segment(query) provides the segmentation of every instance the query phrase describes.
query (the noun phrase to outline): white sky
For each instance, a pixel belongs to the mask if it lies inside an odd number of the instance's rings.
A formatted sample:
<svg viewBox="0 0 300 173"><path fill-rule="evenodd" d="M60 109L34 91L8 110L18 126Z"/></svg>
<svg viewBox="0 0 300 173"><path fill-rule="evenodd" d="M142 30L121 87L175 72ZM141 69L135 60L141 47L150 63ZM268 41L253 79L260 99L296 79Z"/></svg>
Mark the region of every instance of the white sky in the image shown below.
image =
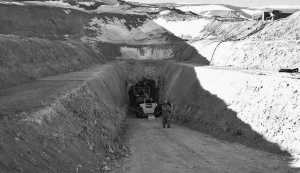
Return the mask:
<svg viewBox="0 0 300 173"><path fill-rule="evenodd" d="M188 3L199 4L225 4L238 6L243 7L253 7L260 6L279 5L300 5L300 0L129 0L132 1L136 2L155 3L174 2Z"/></svg>

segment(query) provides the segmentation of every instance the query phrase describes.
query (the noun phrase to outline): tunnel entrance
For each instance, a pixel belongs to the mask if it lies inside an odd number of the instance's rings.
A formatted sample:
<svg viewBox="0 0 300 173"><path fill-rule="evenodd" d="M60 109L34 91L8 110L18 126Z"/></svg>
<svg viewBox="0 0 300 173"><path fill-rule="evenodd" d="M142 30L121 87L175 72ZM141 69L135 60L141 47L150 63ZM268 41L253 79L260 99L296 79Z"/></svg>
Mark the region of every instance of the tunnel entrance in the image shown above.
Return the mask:
<svg viewBox="0 0 300 173"><path fill-rule="evenodd" d="M161 115L161 105L159 101L159 88L156 84L155 80L153 79L148 79L144 77L139 81L138 81L133 85L130 87L128 92L129 98L129 104L130 110L129 112L139 118L146 117L150 114L154 115L153 114L157 117ZM152 108L154 112L152 114Z"/></svg>

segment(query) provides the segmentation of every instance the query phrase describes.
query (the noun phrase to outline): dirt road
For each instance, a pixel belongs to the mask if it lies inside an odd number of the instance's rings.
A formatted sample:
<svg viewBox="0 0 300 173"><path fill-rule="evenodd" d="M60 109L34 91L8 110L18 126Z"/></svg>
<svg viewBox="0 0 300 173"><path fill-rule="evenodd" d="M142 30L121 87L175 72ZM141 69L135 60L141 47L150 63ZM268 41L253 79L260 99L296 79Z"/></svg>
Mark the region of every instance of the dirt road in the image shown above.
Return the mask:
<svg viewBox="0 0 300 173"><path fill-rule="evenodd" d="M155 120L128 118L127 121L129 125L127 135L129 139L128 143L130 151L129 157L125 158L118 162L119 168L111 172L140 173L186 173L272 173L286 173L299 172L296 170L291 168L288 163L289 158L283 156L271 154L266 152L252 149L239 144L217 140L208 135L182 127L178 125L172 124L171 128L162 129L161 119L159 118Z"/></svg>

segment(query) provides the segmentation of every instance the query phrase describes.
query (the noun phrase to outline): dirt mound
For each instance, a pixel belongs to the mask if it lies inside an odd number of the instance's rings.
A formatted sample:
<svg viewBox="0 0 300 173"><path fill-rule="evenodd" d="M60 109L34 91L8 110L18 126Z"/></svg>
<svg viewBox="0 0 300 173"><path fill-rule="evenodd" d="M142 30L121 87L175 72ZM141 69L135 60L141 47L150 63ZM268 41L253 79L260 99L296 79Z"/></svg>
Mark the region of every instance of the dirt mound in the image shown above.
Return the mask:
<svg viewBox="0 0 300 173"><path fill-rule="evenodd" d="M296 13L286 18L274 21L266 21L268 22L260 21L245 21L241 22L227 21L215 21L205 27L202 32L203 37L207 39L213 39L230 41L231 40L235 41L236 40L242 40L247 39L259 41L280 40L299 40L299 31L300 23L297 19L299 18L300 12L296 12Z"/></svg>
<svg viewBox="0 0 300 173"><path fill-rule="evenodd" d="M255 40L272 40L276 41L281 40L300 40L300 21L299 23L300 12L297 12L292 15L286 18L268 23L261 31L254 35L250 37L250 39Z"/></svg>
<svg viewBox="0 0 300 173"><path fill-rule="evenodd" d="M169 22L170 21L190 21L202 18L204 18L204 17L196 15L179 14L177 13L171 12L169 12L171 13L163 14L155 15L154 19L160 18L164 19Z"/></svg>
<svg viewBox="0 0 300 173"><path fill-rule="evenodd" d="M256 33L262 29L265 25L265 22L261 21L242 21L238 22L232 21L221 21L215 20L211 22L211 23L204 27L202 31L201 30L202 37L199 38L202 39L211 39L228 41L233 40L243 40Z"/></svg>
<svg viewBox="0 0 300 173"><path fill-rule="evenodd" d="M281 41L262 41L254 41L232 42L228 42L222 43L218 46L211 62L211 65L218 66L236 67L236 68L265 70L274 71L278 72L280 69L291 68L299 68L300 64L299 58L297 54L300 52L299 45L300 41L295 41L283 40ZM293 74L290 75L293 76Z"/></svg>
<svg viewBox="0 0 300 173"><path fill-rule="evenodd" d="M27 37L35 37L51 39L60 39L65 38L66 35L77 38L84 34L86 31L82 30L83 26L89 22L90 15L86 13L76 10L67 10L55 7L50 8L46 6L28 6L8 5L0 4L0 12L1 16L0 18L1 24L0 34L10 35L9 34L22 36ZM15 13L11 13L12 10Z"/></svg>
<svg viewBox="0 0 300 173"><path fill-rule="evenodd" d="M80 38L84 36L92 37L98 33L95 31L88 28L89 24L94 18L98 18L104 24L108 24L116 20L123 21L124 25L127 30L130 30L142 25L148 17L140 15L125 15L121 14L101 13L89 13L77 10L71 9L67 9L55 7L32 5L21 6L17 5L10 5L0 4L0 33L2 34L9 35L9 34L22 36L27 37L33 37L46 38L51 40L56 39L64 39L67 37L76 38ZM9 12L14 10L14 13Z"/></svg>
<svg viewBox="0 0 300 173"><path fill-rule="evenodd" d="M9 172L98 172L110 165L111 161L123 155L125 151L119 137L126 111L123 106L127 100L127 92L124 86L125 79L122 73L125 70L120 66L113 66L107 65L102 67L95 68L90 71L83 72L43 79L34 83L22 85L8 89L0 90L0 108L0 133L1 137L0 144L0 171Z"/></svg>
<svg viewBox="0 0 300 173"><path fill-rule="evenodd" d="M221 21L215 20L205 26L199 35L198 40L191 41L191 45L197 49L198 53L210 61L210 65L231 67L247 69L254 69L276 71L282 68L295 68L299 67L297 52L299 52L298 44L299 44L298 34L300 23L295 20L299 17L300 13L298 12L284 19L273 21L245 21L241 22L227 21Z"/></svg>
<svg viewBox="0 0 300 173"><path fill-rule="evenodd" d="M116 5L120 2L117 0L102 0L103 2L109 5Z"/></svg>
<svg viewBox="0 0 300 173"><path fill-rule="evenodd" d="M110 59L101 53L101 47L97 50L89 45L85 45L79 42L67 41L50 41L45 39L33 38L25 38L14 36L1 36L0 47L0 63L1 67L0 74L0 89L5 88L23 83L30 82L43 77L76 71L89 67L96 63L103 63Z"/></svg>

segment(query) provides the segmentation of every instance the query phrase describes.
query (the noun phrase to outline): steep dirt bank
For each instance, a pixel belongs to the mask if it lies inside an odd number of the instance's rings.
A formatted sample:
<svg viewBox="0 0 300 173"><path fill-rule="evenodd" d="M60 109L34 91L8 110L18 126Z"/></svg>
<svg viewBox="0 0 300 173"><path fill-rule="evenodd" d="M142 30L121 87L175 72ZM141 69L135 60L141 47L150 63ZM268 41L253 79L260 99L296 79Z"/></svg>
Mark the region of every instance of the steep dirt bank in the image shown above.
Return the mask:
<svg viewBox="0 0 300 173"><path fill-rule="evenodd" d="M154 62L150 61L146 63L127 62L129 63L121 62L94 67L88 70L43 78L34 82L0 90L0 134L2 137L0 141L0 172L60 172L105 172L107 166L111 167L111 161L123 155L125 150L119 139L119 135L123 124L122 122L126 114L126 107L128 95L127 91L130 86L143 77L153 77L157 70L154 66L161 67L164 65L164 61L160 62Z"/></svg>
<svg viewBox="0 0 300 173"><path fill-rule="evenodd" d="M105 42L135 44L168 42L175 39L175 40L180 41L181 39L177 38L165 29L151 20L148 16L144 15L98 12L90 12L73 9L38 5L32 5L28 4L23 6L3 4L0 3L0 34L11 35L18 35L24 37L34 37L59 40L63 40L66 38L73 38L80 39L84 42L92 43Z"/></svg>
<svg viewBox="0 0 300 173"><path fill-rule="evenodd" d="M53 40L51 41L46 39L11 36L0 36L0 85L0 89L9 87L23 83L30 82L43 77L81 70L94 64L98 63L103 63L109 60L112 57L105 56L102 52L103 46L96 49L90 45L86 45L76 41L65 41Z"/></svg>
<svg viewBox="0 0 300 173"><path fill-rule="evenodd" d="M81 29L86 25L87 25L91 17L90 14L75 10L58 8L58 7L37 6L29 5L31 6L10 5L0 4L0 10L1 18L0 16L1 26L0 33L8 35L8 34L17 35L25 37L35 37L53 39L59 39L63 38L67 35L78 38L85 34L87 31Z"/></svg>
<svg viewBox="0 0 300 173"><path fill-rule="evenodd" d="M259 21L229 22L214 21L213 23L209 24L203 29L202 34L205 39L212 39L212 41L202 40L192 43L192 44L198 51L198 52L209 60L211 65L218 66L236 67L237 68L266 70L277 71L282 68L294 68L299 67L298 57L299 47L298 34L299 22L295 21L298 17L300 13L296 13L289 17L281 20L266 22Z"/></svg>
<svg viewBox="0 0 300 173"><path fill-rule="evenodd" d="M197 49L198 53L210 61L210 65L215 66L236 67L234 68L253 69L264 70L277 71L282 68L296 68L300 66L299 57L300 46L300 41L295 40L269 41L251 41L247 40L241 41L230 41L224 42L216 41L204 40L202 41L195 42L190 45Z"/></svg>
<svg viewBox="0 0 300 173"><path fill-rule="evenodd" d="M210 65L240 68L247 69L254 69L276 71L282 68L294 68L299 67L298 57L299 47L299 30L300 24L298 20L300 13L298 12L284 19L273 21L243 21L239 22L233 21L224 21L200 19L196 19L184 20L180 19L179 22L174 21L162 22L168 20L161 18L156 19L173 33L179 33L185 30L191 32L186 32L186 34L181 36L177 34L180 37L188 37L193 38L188 44L196 49L201 56L205 57L207 61L210 61ZM199 22L203 24L199 27L193 28L180 24L184 22L192 24ZM200 29L203 29L199 32L192 32Z"/></svg>
<svg viewBox="0 0 300 173"><path fill-rule="evenodd" d="M213 21L205 26L201 32L202 38L202 39L219 40L236 40L245 39L252 35L257 33L258 32L264 27L268 24L264 21L238 21L240 22L232 21L223 21L213 20Z"/></svg>
<svg viewBox="0 0 300 173"><path fill-rule="evenodd" d="M21 85L10 89L0 90L0 116L0 132L1 136L0 145L0 171L7 172L92 172L99 171L108 164L110 160L120 156L123 150L118 137L122 126L122 122L126 114L126 110L123 106L127 101L127 93L125 85L124 67L116 64L114 65L106 65L82 72L65 75L46 78L37 81L33 83Z"/></svg>
<svg viewBox="0 0 300 173"><path fill-rule="evenodd" d="M300 41L294 40L280 41L253 41L231 42L227 42L220 44L215 53L211 62L212 65L217 66L224 66L239 67L245 69L258 69L263 70L278 71L282 68L296 68L300 67L299 53L300 51Z"/></svg>
<svg viewBox="0 0 300 173"><path fill-rule="evenodd" d="M190 65L179 65L170 63L160 72L161 76L165 82L163 86L163 94L162 98L169 98L174 105L174 113L173 117L177 121L204 132L223 138L241 139L240 142L251 145L266 150L273 150L272 147L277 147L269 143L264 143L264 139L275 143L283 149L288 151L294 155L299 157L300 152L298 147L300 142L297 136L299 135L299 117L297 113L299 108L298 97L298 91L299 81L295 79L289 79L273 76L260 76L232 70L217 69L205 67L198 67ZM256 141L254 143L249 141Z"/></svg>
<svg viewBox="0 0 300 173"><path fill-rule="evenodd" d="M247 39L261 41L267 41L272 40L276 41L281 40L299 40L300 34L299 28L300 24L298 19L300 15L300 12L297 12L292 15L286 18L274 21L245 21L241 22L227 21L218 21L216 20L209 24L201 31L203 35L207 35L207 38L212 39L220 40L225 39L237 40L238 39Z"/></svg>
<svg viewBox="0 0 300 173"><path fill-rule="evenodd" d="M96 30L92 30L88 28L89 24L96 18L102 22L102 24L107 24L119 21L123 21L124 26L128 30L135 28L142 25L147 19L147 17L142 15L125 15L121 14L101 13L90 13L73 9L67 9L56 7L33 5L24 5L26 6L14 5L0 4L0 17L1 25L0 33L8 35L9 34L22 36L27 37L35 37L53 39L61 39L67 37L71 37L80 38L84 36L92 36L98 33Z"/></svg>

